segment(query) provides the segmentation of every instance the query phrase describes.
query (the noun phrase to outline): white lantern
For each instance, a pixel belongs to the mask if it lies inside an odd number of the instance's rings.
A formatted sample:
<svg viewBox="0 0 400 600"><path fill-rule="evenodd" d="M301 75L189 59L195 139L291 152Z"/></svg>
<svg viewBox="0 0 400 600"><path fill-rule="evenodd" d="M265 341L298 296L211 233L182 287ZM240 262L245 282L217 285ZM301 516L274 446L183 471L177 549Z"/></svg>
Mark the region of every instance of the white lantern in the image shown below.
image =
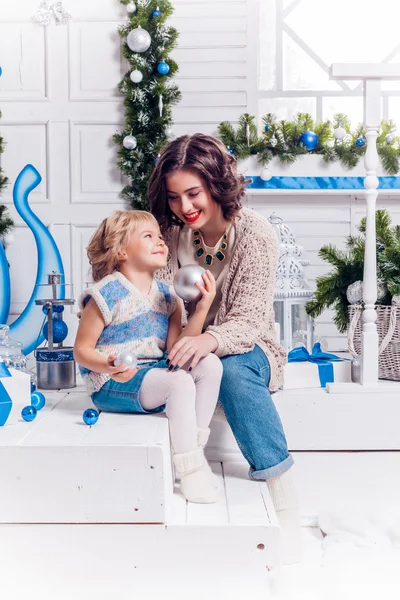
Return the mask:
<svg viewBox="0 0 400 600"><path fill-rule="evenodd" d="M304 267L310 263L304 256L304 249L296 243L293 233L280 217L273 214L268 219L275 229L279 242L280 254L274 298L274 304L275 318L277 325L276 329L280 336L280 342L287 352L297 346L305 346L311 353L314 343L314 321L306 314L305 305L313 296L313 292L309 287L305 278Z"/></svg>

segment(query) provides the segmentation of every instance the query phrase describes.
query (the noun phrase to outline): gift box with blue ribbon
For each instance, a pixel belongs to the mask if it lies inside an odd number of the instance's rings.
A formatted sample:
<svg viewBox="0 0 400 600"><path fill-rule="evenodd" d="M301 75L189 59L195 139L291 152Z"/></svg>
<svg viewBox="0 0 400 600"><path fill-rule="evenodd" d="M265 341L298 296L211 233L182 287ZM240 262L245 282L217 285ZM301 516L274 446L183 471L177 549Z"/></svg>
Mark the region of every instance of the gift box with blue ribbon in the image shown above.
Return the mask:
<svg viewBox="0 0 400 600"><path fill-rule="evenodd" d="M9 370L4 363L5 362L0 362L0 426L5 425L10 414L12 406L12 400L6 388L3 384L4 378L11 378L11 374Z"/></svg>
<svg viewBox="0 0 400 600"><path fill-rule="evenodd" d="M13 425L21 419L21 411L24 406L29 405L31 401L30 394L30 376L26 373L13 368L8 368L0 358L0 427L6 425Z"/></svg>
<svg viewBox="0 0 400 600"><path fill-rule="evenodd" d="M320 387L324 388L328 382L351 382L351 361L337 356L333 354L324 352L321 349L320 343L316 343L313 348L311 353L303 346L292 349L288 355L288 362L285 368L284 384L283 389L308 388Z"/></svg>

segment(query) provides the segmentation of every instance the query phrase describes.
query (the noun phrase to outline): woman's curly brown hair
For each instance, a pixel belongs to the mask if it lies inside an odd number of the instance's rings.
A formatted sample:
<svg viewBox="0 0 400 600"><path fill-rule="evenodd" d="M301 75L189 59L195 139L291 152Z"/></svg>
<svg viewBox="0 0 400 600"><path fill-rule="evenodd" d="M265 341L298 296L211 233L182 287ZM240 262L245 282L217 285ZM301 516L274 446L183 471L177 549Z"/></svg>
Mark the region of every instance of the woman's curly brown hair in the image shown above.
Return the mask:
<svg viewBox="0 0 400 600"><path fill-rule="evenodd" d="M163 150L149 181L148 196L150 203L150 210L157 220L163 233L174 224L183 224L175 216L169 206L166 187L167 176L178 170L188 170L196 172L210 192L211 196L221 207L223 215L226 220L231 220L242 206L241 198L245 195L246 178L236 170L236 159L230 155L222 142L215 138L201 133L191 135L184 135L170 142Z"/></svg>

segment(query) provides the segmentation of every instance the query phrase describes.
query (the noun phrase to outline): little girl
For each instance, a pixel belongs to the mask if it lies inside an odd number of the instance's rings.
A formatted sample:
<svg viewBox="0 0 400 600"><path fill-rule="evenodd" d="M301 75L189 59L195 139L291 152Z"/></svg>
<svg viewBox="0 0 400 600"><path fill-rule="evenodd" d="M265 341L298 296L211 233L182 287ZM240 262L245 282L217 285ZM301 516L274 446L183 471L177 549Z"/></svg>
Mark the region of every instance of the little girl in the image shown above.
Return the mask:
<svg viewBox="0 0 400 600"><path fill-rule="evenodd" d="M202 359L195 356L185 364L172 366L165 355L182 335L182 304L171 287L155 279L153 275L156 270L166 266L168 251L155 218L149 212L132 210L115 212L102 222L89 243L88 252L94 284L84 292L80 300L82 312L74 349L75 357L95 406L101 411L136 413L151 413L165 410L168 417L174 464L181 477L181 491L190 502L215 503L218 498L218 484L204 456L203 449L210 433L209 426L217 402L222 372L221 362L213 353ZM215 278L207 271L203 276L203 285L197 284L202 296L185 329L185 336L196 336L201 334L207 314L216 294ZM114 366L115 359L124 350L137 356L138 368L125 370L125 365Z"/></svg>

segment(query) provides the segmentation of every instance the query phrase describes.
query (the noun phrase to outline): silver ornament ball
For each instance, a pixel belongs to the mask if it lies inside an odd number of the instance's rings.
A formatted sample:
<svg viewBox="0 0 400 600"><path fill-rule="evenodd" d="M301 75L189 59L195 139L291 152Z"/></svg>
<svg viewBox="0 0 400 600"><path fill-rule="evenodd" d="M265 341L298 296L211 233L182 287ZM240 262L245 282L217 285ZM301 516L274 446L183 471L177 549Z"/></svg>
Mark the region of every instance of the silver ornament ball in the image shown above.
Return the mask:
<svg viewBox="0 0 400 600"><path fill-rule="evenodd" d="M334 131L334 135L335 139L341 140L345 137L346 133L346 130L342 127L337 127Z"/></svg>
<svg viewBox="0 0 400 600"><path fill-rule="evenodd" d="M363 285L362 281L357 281L349 285L346 291L346 297L350 304L357 304L362 302L363 296Z"/></svg>
<svg viewBox="0 0 400 600"><path fill-rule="evenodd" d="M131 368L136 368L137 364L137 360L135 355L134 355L128 351L122 351L117 357L114 362L114 366L118 366L124 364L125 364L125 368L122 370L125 371Z"/></svg>
<svg viewBox="0 0 400 600"><path fill-rule="evenodd" d="M275 146L279 143L278 142L275 136L274 135L270 138L269 143L269 145L272 147L277 147Z"/></svg>
<svg viewBox="0 0 400 600"><path fill-rule="evenodd" d="M174 134L172 128L167 128L165 131L165 133L168 138L172 138Z"/></svg>
<svg viewBox="0 0 400 600"><path fill-rule="evenodd" d="M141 82L143 78L143 74L138 70L136 69L130 73L130 78L133 83L139 83Z"/></svg>
<svg viewBox="0 0 400 600"><path fill-rule="evenodd" d="M134 2L129 2L126 7L126 9L129 14L133 14L136 10L136 6Z"/></svg>
<svg viewBox="0 0 400 600"><path fill-rule="evenodd" d="M272 175L268 167L264 167L261 172L260 175L261 179L264 181L268 181L271 179Z"/></svg>
<svg viewBox="0 0 400 600"><path fill-rule="evenodd" d="M377 299L378 301L383 299L386 295L388 291L386 285L380 281L378 281L377 284Z"/></svg>
<svg viewBox="0 0 400 600"><path fill-rule="evenodd" d="M198 300L201 296L201 292L194 283L199 282L203 283L202 274L206 271L200 266L195 264L191 264L183 267L178 270L174 278L173 285L177 295L185 301L189 302Z"/></svg>
<svg viewBox="0 0 400 600"><path fill-rule="evenodd" d="M392 131L385 136L385 139L386 143L391 144L394 142L395 138L395 135Z"/></svg>
<svg viewBox="0 0 400 600"><path fill-rule="evenodd" d="M123 145L126 149L131 150L135 149L137 146L137 141L135 137L131 135L127 135L129 136L125 136L123 140Z"/></svg>
<svg viewBox="0 0 400 600"><path fill-rule="evenodd" d="M15 242L15 238L13 234L12 233L8 233L3 237L3 241L6 247L11 245Z"/></svg>
<svg viewBox="0 0 400 600"><path fill-rule="evenodd" d="M129 48L134 52L141 53L147 51L151 44L151 39L150 35L146 29L139 27L130 32L127 37L127 43Z"/></svg>
<svg viewBox="0 0 400 600"><path fill-rule="evenodd" d="M353 383L360 383L361 379L361 356L357 356L352 359L351 364L351 379Z"/></svg>
<svg viewBox="0 0 400 600"><path fill-rule="evenodd" d="M393 295L392 298L392 305L396 306L400 306L400 295Z"/></svg>

